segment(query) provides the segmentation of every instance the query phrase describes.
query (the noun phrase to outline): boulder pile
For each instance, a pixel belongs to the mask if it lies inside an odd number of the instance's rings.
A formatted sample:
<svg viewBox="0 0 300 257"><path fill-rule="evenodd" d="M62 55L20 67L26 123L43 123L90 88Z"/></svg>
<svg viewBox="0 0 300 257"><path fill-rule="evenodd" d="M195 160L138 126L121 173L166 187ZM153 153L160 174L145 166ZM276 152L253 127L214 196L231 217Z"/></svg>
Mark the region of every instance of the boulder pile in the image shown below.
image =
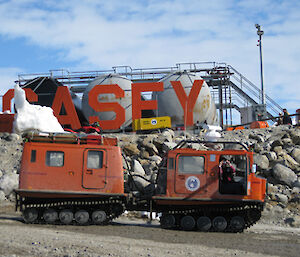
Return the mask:
<svg viewBox="0 0 300 257"><path fill-rule="evenodd" d="M277 127L272 127L264 129L250 129L231 131L223 131L221 140L242 142L254 151L254 160L257 165L257 174L266 178L268 182L268 197L266 207L263 214L265 222L273 223L282 225L287 224L291 226L300 227L300 129L295 127L282 125ZM145 188L155 181L157 176L158 168L167 152L183 139L204 139L204 131L197 135L185 132L177 132L167 129L161 133L155 134L140 135L132 134L113 134L108 136L118 137L118 143L124 154L124 168L129 164L136 186ZM18 172L22 150L22 139L19 135L15 134L0 133L0 201L8 200L13 201L13 189L17 187L18 183ZM208 147L200 144L191 144L187 147L204 150Z"/></svg>
<svg viewBox="0 0 300 257"><path fill-rule="evenodd" d="M13 190L18 187L18 174L22 152L23 148L22 143L23 142L22 137L17 134L0 133L0 203L6 200L14 201L15 197L14 196Z"/></svg>

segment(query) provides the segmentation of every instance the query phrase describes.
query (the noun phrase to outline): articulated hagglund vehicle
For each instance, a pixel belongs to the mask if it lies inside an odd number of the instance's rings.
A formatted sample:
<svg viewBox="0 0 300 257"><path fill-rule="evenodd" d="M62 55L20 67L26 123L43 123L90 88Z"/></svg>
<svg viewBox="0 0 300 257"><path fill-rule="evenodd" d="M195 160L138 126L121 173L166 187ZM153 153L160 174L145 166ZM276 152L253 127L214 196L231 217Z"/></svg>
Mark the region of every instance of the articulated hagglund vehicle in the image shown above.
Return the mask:
<svg viewBox="0 0 300 257"><path fill-rule="evenodd" d="M193 141L183 141L167 153L164 163L159 169L156 182L150 184L143 189L138 186L133 178L134 174L123 167L121 150L114 139L91 135L80 136L72 134L48 134L44 135L40 133L28 135L24 147L20 172L19 188L16 192L17 199L16 207L22 211L23 217L26 223L75 224L105 224L122 214L125 210L145 211L161 213L160 221L163 228L178 228L186 230L215 231L240 232L260 219L266 192L266 179L259 178L252 172L253 160L253 153L246 149L240 150L196 150L184 147ZM231 162L235 170L235 175L232 181L225 181L220 178L220 160L224 157Z"/></svg>

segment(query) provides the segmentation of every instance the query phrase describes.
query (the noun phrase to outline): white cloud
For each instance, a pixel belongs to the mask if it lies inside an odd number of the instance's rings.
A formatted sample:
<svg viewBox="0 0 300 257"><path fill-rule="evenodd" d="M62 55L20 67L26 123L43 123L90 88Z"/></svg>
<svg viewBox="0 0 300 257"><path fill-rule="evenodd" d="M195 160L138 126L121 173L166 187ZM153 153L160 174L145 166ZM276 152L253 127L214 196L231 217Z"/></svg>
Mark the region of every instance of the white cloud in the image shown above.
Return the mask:
<svg viewBox="0 0 300 257"><path fill-rule="evenodd" d="M25 38L29 42L45 49L51 48L61 50L58 58L79 62L77 67L83 67L87 69L108 69L113 66L120 65L129 65L135 68L144 67L171 66L178 62L223 61L230 64L259 86L259 53L256 45L257 39L255 23L260 23L265 31L263 39L265 82L267 93L279 101L286 97L285 107L294 108L296 102L300 100L298 92L299 87L296 83L299 70L300 50L299 46L300 38L300 3L296 1L276 1L268 0L258 1L204 1L193 0L189 1L154 1L98 1L94 0L78 1L45 1L42 5L40 1L26 0L13 0L0 3L0 34L10 38ZM287 93L283 97L280 93L282 89Z"/></svg>
<svg viewBox="0 0 300 257"><path fill-rule="evenodd" d="M19 68L0 68L0 95L2 95L6 93L8 89L9 89L13 88L15 84L14 81L16 81L18 78L18 74L19 74L23 71Z"/></svg>

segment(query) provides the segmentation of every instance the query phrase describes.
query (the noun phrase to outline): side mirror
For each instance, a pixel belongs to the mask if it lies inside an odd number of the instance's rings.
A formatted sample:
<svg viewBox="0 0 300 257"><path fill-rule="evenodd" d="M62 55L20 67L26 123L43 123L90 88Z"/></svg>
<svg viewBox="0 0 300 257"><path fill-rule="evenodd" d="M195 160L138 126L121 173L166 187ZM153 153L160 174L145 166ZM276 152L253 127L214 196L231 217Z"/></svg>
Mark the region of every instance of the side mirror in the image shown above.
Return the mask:
<svg viewBox="0 0 300 257"><path fill-rule="evenodd" d="M257 164L253 164L252 166L251 173L256 173L257 168Z"/></svg>

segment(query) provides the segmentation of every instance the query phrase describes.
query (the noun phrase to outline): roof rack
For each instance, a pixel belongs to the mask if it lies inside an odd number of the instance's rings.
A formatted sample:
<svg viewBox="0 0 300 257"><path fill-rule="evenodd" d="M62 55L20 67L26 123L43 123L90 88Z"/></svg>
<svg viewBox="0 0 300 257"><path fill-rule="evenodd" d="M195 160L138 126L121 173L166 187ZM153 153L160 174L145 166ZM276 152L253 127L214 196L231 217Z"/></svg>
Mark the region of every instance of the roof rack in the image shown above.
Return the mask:
<svg viewBox="0 0 300 257"><path fill-rule="evenodd" d="M117 146L117 138L112 138L104 137L101 135L95 135L87 134L79 133L81 134L71 133L58 133L38 132L29 132L23 135L30 142L43 142L52 143L73 144L85 144L102 145L106 145Z"/></svg>
<svg viewBox="0 0 300 257"><path fill-rule="evenodd" d="M178 149L183 147L186 143L191 143L208 144L235 144L240 145L247 151L249 151L249 148L244 144L240 142L234 141L210 141L194 140L183 140L179 142L172 150Z"/></svg>

